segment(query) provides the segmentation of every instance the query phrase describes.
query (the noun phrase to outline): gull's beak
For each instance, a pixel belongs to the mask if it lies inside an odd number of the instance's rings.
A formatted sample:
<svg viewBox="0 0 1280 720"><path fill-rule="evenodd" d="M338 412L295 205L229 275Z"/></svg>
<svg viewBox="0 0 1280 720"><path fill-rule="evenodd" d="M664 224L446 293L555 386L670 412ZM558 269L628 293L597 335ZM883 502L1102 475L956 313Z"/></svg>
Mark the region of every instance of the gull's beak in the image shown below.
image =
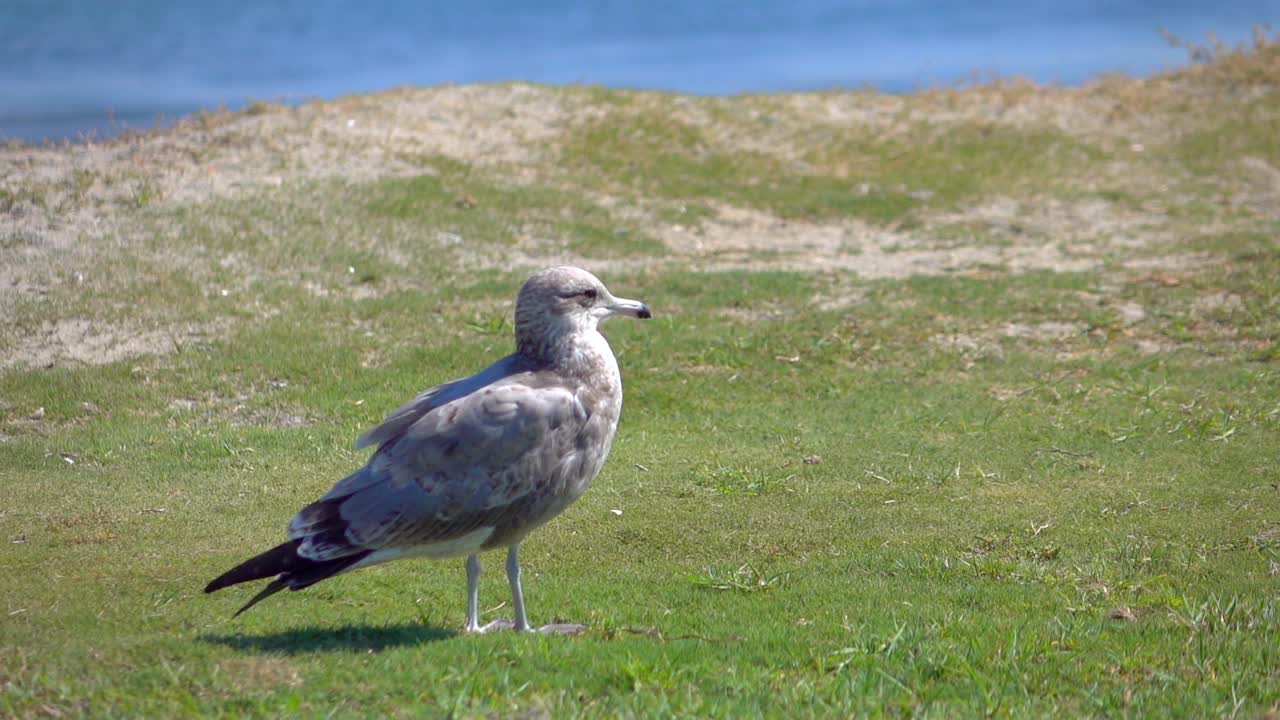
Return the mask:
<svg viewBox="0 0 1280 720"><path fill-rule="evenodd" d="M642 319L648 319L652 317L651 309L645 304L638 301L619 298L614 298L612 303L607 308L610 315L625 315Z"/></svg>

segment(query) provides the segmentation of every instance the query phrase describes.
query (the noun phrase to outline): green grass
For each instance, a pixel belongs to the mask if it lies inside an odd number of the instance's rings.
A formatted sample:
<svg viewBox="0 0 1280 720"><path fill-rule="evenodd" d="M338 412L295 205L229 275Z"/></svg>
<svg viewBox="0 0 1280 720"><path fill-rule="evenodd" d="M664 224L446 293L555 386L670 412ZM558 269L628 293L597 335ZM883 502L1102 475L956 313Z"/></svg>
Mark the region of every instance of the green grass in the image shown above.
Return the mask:
<svg viewBox="0 0 1280 720"><path fill-rule="evenodd" d="M1246 103L1210 127L1190 133L1175 146L1177 157L1199 176L1209 176L1242 171L1238 164L1241 160L1247 159L1264 161L1273 167L1280 166L1280 117L1273 102L1265 100Z"/></svg>
<svg viewBox="0 0 1280 720"><path fill-rule="evenodd" d="M894 139L814 127L795 164L759 151L730 152L708 125L656 116L629 94L588 88L605 119L567 128L557 167L515 184L502 170L425 157L421 176L364 182L312 181L180 208L144 183L126 217L143 239L95 254L93 264L51 268L46 292L10 303L0 340L15 342L53 321L81 318L129 332L177 327L177 351L109 364L0 368L0 717L595 716L1263 717L1280 709L1280 298L1277 220L1183 192L1182 180L1158 198L1171 219L1158 238L1081 272L981 270L871 282L846 272L779 272L762 251L748 269L708 272L695 259L672 263L652 226L712 223L723 204L819 223L851 216L920 230L920 239L953 247L1021 243L987 236L982 221L928 218L998 197L1099 198L1136 214L1153 198L1115 171L1091 189L1067 178L1100 176L1114 156L1053 129L910 124ZM609 462L590 493L522 546L532 620L587 622L581 637L462 636L466 587L461 562L388 564L279 596L231 620L252 589L200 592L211 577L280 539L292 514L366 459L352 440L419 389L475 371L511 350L510 302L524 274L509 269L506 252L582 255L617 294L647 300L657 317L606 326L626 379L626 408ZM1194 183L1230 185L1240 156L1275 161L1272 93L1238 118L1182 136L1133 172L1185 165ZM500 555L487 557L481 597L487 620L509 614ZM97 180L78 174L55 204L74 204ZM1193 251L1211 260L1127 268L1125 259L1163 260ZM3 190L0 204L39 203L40 187ZM757 121L720 116L712 118L737 132ZM194 339L178 331L188 325L212 329Z"/></svg>
<svg viewBox="0 0 1280 720"><path fill-rule="evenodd" d="M562 153L568 167L590 179L650 196L695 203L714 199L770 211L784 218L826 219L852 216L879 223L912 221L918 212L930 209L950 209L982 192L1025 192L1028 180L1069 174L1102 157L1102 152L1049 127L1027 130L989 125L936 126L924 123L912 124L906 132L890 138L862 130L828 127L805 136L799 156L791 161L758 151L730 149L709 137L705 129L659 110L620 109L575 131ZM741 132L752 135L769 127L769 115L763 115Z"/></svg>
<svg viewBox="0 0 1280 720"><path fill-rule="evenodd" d="M616 224L607 211L576 194L541 186L498 186L485 177L471 173L465 165L437 157L433 162L439 174L383 181L368 189L365 209L374 218L393 218L410 223L427 223L434 229L443 225L458 236L471 241L513 243L522 234L548 235L567 249L589 256L653 255L660 252L660 245L645 236L640 228ZM511 224L514 217L522 220L519 226Z"/></svg>
<svg viewBox="0 0 1280 720"><path fill-rule="evenodd" d="M1277 698L1277 504L1280 371L1238 353L1209 361L1199 349L1151 359L1117 347L1066 362L1018 339L971 358L927 341L934 334L1074 313L1067 298L1098 280L1061 274L983 283L958 278L875 284L868 304L847 314L805 311L814 280L801 274L674 274L607 278L618 292L648 299L660 315L650 324L616 322L609 329L627 377L627 409L610 464L589 495L526 544L527 592L537 621L583 620L593 629L578 639L459 635L465 586L459 563L405 563L366 571L270 601L238 621L228 617L246 593L203 596L202 583L246 554L278 539L289 514L363 459L349 448L355 434L416 389L472 370L510 344L457 310L424 327L425 301L400 293L368 312L347 302L311 303L203 351L95 369L6 372L0 381L9 421L3 458L4 648L4 713L161 714L463 714L547 710L558 714L1087 714L1219 714L1268 708ZM377 342L345 327L351 313L383 318L378 335L409 334L378 372L360 367L361 351ZM720 310L755 303L788 309L786 322L726 321ZM491 559L482 597L488 608L507 598L498 563ZM308 417L304 428L272 427L272 408ZM499 301L519 279L505 276L485 290ZM195 408L172 407L172 398L195 398Z"/></svg>

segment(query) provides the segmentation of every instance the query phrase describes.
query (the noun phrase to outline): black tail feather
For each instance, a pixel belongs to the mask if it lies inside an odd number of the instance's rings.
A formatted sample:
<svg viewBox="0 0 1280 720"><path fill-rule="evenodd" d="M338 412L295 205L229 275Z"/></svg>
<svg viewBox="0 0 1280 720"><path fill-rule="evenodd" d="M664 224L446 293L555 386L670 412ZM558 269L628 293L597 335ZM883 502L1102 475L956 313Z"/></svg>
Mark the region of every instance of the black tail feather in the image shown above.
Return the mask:
<svg viewBox="0 0 1280 720"><path fill-rule="evenodd" d="M299 562L312 562L299 557L296 551L301 541L292 540L275 547L245 561L211 581L204 590L207 594L229 586L291 572L297 568Z"/></svg>
<svg viewBox="0 0 1280 720"><path fill-rule="evenodd" d="M276 593L287 588L288 584L285 580L276 579L267 585L235 613L232 618L237 617L259 602Z"/></svg>
<svg viewBox="0 0 1280 720"><path fill-rule="evenodd" d="M299 590L344 571L370 554L372 550L365 550L349 555L319 562L302 556L297 553L301 540L291 540L247 560L211 581L204 590L207 594L229 586L273 576L278 576L237 612L237 616L262 600L284 589Z"/></svg>

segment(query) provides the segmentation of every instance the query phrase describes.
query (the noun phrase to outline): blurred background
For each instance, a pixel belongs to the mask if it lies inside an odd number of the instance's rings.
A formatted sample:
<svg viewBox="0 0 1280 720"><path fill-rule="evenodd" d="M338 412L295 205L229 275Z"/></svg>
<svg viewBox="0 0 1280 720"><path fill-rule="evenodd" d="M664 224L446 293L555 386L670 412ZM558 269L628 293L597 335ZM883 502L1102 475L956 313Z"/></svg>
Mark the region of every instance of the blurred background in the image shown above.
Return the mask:
<svg viewBox="0 0 1280 720"><path fill-rule="evenodd" d="M474 0L462 4L411 0L353 3L326 0L226 1L188 0L3 0L0 4L0 136L32 141L111 136L125 129L150 127L201 108L239 107L254 99L289 103L398 86L521 80L548 83L585 83L709 94L872 87L891 92L1022 75L1046 83L1074 84L1109 70L1140 76L1186 63L1188 53L1168 42L1161 31L1204 44L1211 33L1226 44L1245 42L1256 24L1280 24L1280 0L1076 0L953 2L850 0L656 2L617 0L575 4L566 0Z"/></svg>

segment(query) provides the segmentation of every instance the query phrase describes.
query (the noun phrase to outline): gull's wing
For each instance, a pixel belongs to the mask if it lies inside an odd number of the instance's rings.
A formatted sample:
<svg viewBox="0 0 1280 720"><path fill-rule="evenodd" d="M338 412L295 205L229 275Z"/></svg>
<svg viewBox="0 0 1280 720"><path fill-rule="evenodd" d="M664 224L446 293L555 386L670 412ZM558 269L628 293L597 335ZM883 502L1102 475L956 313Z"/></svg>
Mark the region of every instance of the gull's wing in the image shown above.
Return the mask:
<svg viewBox="0 0 1280 720"><path fill-rule="evenodd" d="M513 355L504 358L483 371L474 375L427 389L389 414L379 425L361 435L356 444L356 449L372 446L379 446L399 435L425 414L446 403L468 395L479 389L527 369L519 356Z"/></svg>
<svg viewBox="0 0 1280 720"><path fill-rule="evenodd" d="M421 548L444 544L466 536L481 542L494 532L521 522L557 488L547 486L573 475L582 463L577 440L589 416L573 390L550 382L539 373L522 373L477 386L468 393L442 403L440 391L430 405L409 415L398 412L374 433L394 422L398 431L386 437L378 435L379 448L366 466L338 484L318 502L303 509L290 524L289 538L303 541L298 553L314 560L325 560L371 549Z"/></svg>
<svg viewBox="0 0 1280 720"><path fill-rule="evenodd" d="M361 435L356 442L356 450L372 446L382 449L384 445L399 438L416 422L435 409L469 395L487 386L501 382L507 378L527 371L524 361L519 356L510 355L477 374L427 389L389 414L380 424ZM323 496L322 500L348 496L365 486L380 481L379 475L369 473L367 467L341 480Z"/></svg>

